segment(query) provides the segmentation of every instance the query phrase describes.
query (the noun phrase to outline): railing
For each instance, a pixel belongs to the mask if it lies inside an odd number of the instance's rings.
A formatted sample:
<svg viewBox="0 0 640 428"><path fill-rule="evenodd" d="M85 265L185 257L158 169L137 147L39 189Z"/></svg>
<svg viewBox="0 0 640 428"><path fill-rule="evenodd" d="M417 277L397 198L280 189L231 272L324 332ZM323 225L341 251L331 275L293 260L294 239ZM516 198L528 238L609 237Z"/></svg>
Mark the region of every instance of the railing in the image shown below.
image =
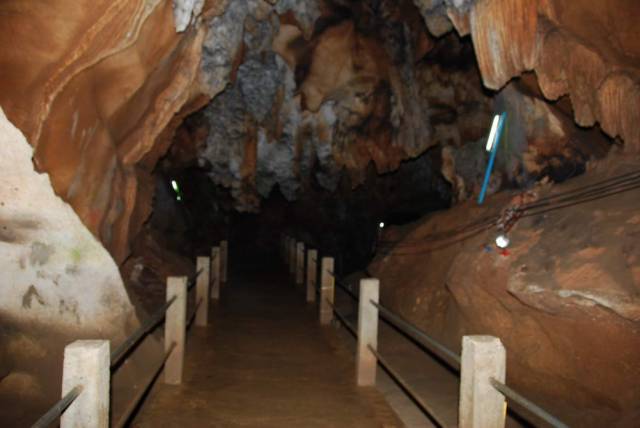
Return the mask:
<svg viewBox="0 0 640 428"><path fill-rule="evenodd" d="M506 420L506 399L516 404L552 427L564 428L569 427L555 416L505 384L506 362L506 350L498 338L491 336L464 336L462 342L462 355L458 354L431 336L427 334L379 302L379 280L370 278L360 280L358 292L335 276L333 258L324 256L321 260L320 277L320 288L316 286L318 251L310 249L307 254L307 301L311 294L320 296L319 309L320 324L327 325L332 321L334 315L358 340L356 363L357 385L362 386L375 386L377 365L381 365L422 410L441 426L448 426L427 402L420 397L411 386L377 350L378 334L378 319L383 320L439 357L443 362L460 375L460 393L458 415L458 426L466 428L504 427ZM303 284L300 276L304 269L304 256L300 257L300 252L304 252L304 243L298 242L293 238L285 236L282 242L282 253L284 261L289 265L289 271L295 278L297 284ZM335 306L335 285L358 304L358 325L354 326ZM317 287L313 292L308 291L310 286ZM526 419L526 415L519 415Z"/></svg>
<svg viewBox="0 0 640 428"><path fill-rule="evenodd" d="M196 272L191 278L183 277L167 277L166 303L159 308L118 346L109 353L110 344L109 340L78 340L66 346L64 351L63 374L63 397L33 424L31 428L45 428L59 420L62 428L83 426L87 428L112 426L121 427L127 424L143 398L164 368L164 382L170 384L178 384L182 383L186 332L194 320L197 326L206 326L208 322L209 300L219 300L221 282L226 284L227 276L228 250L227 241L222 241L218 247L212 248L211 257L198 257L196 261ZM164 353L158 366L154 368L144 387L140 389L115 423L109 420L110 409L109 392L112 375L145 338L160 325L164 319ZM187 317L187 306L188 294L196 288L195 304L192 311Z"/></svg>

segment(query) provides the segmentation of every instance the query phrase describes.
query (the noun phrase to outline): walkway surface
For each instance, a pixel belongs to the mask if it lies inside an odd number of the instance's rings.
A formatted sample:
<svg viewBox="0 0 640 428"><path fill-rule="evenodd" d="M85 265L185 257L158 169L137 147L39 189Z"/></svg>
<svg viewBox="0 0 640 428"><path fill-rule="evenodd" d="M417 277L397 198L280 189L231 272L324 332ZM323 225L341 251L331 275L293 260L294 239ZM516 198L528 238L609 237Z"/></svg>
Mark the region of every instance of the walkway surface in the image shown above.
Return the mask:
<svg viewBox="0 0 640 428"><path fill-rule="evenodd" d="M176 426L181 427L397 427L403 426L375 388L356 388L353 362L341 349L334 329L319 327L316 306L305 303L302 289L296 289L283 273L265 273L263 266L243 267L243 272L233 274L223 290L220 302L211 306L209 327L192 327L187 336L186 359L183 385L177 386L164 385L159 379L132 425L140 427Z"/></svg>

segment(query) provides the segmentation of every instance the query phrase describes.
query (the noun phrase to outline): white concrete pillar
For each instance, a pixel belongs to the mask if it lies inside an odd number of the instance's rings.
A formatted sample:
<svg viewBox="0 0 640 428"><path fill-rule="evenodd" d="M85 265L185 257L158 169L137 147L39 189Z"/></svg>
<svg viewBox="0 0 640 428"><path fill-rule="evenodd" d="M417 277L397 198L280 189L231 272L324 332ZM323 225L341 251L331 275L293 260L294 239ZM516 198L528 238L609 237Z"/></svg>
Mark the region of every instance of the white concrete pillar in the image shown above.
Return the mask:
<svg viewBox="0 0 640 428"><path fill-rule="evenodd" d="M314 302L316 297L317 275L317 250L313 249L309 249L307 252L307 263L306 286L306 302Z"/></svg>
<svg viewBox="0 0 640 428"><path fill-rule="evenodd" d="M332 306L334 303L334 295L335 279L333 275L334 269L334 259L331 257L323 257L321 261L321 287L320 294L319 315L320 323L323 325L328 325L333 319L333 310Z"/></svg>
<svg viewBox="0 0 640 428"><path fill-rule="evenodd" d="M220 278L222 283L227 284L228 264L228 240L224 240L220 242L220 254L221 274Z"/></svg>
<svg viewBox="0 0 640 428"><path fill-rule="evenodd" d="M210 267L211 263L209 257L197 257L197 266L196 271L200 273L196 281L196 298L195 303L201 302L197 309L195 321L196 326L206 326L208 323L208 314L210 290Z"/></svg>
<svg viewBox="0 0 640 428"><path fill-rule="evenodd" d="M219 300L220 293L221 273L221 264L220 247L213 247L211 251L211 300Z"/></svg>
<svg viewBox="0 0 640 428"><path fill-rule="evenodd" d="M108 340L78 340L66 346L64 352L62 391L63 397L79 384L83 390L61 416L60 423L61 428L85 427L90 428L107 428L109 424L110 364L110 345Z"/></svg>
<svg viewBox="0 0 640 428"><path fill-rule="evenodd" d="M379 279L368 278L360 280L358 323L358 344L356 360L357 386L374 386L376 382L377 363L377 359L375 355L368 346L377 351L378 329L378 308L371 303L370 301L379 302Z"/></svg>
<svg viewBox="0 0 640 428"><path fill-rule="evenodd" d="M169 277L167 280L167 301L171 300L175 295L176 299L166 312L165 325L165 337L164 339L165 351L167 353L175 342L175 347L166 361L164 369L164 377L165 383L176 385L182 382L186 325L187 291L187 277Z"/></svg>
<svg viewBox="0 0 640 428"><path fill-rule="evenodd" d="M506 374L506 351L500 340L494 336L464 336L462 342L461 371L459 413L459 428L500 428L505 426L506 404L504 396L491 385L490 378L494 378L500 382L504 382Z"/></svg>
<svg viewBox="0 0 640 428"><path fill-rule="evenodd" d="M289 260L289 272L291 276L295 275L295 268L296 248L295 239L291 238L289 242L288 254Z"/></svg>
<svg viewBox="0 0 640 428"><path fill-rule="evenodd" d="M296 285L303 285L304 281L304 271L305 265L304 267L305 253L305 244L302 242L298 242L296 248Z"/></svg>

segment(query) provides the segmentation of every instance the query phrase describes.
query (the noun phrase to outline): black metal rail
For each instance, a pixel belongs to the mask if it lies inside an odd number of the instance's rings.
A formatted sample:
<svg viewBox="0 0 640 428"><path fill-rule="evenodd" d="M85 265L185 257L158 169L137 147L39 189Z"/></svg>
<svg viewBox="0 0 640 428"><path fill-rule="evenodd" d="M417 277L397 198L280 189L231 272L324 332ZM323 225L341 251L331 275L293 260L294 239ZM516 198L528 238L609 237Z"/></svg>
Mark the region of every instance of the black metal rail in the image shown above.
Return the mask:
<svg viewBox="0 0 640 428"><path fill-rule="evenodd" d="M352 290L350 285L344 283L343 281L336 277L335 273L331 271L327 271L334 279L334 283L343 291L347 294L354 300L358 301L359 300L359 296L353 291Z"/></svg>
<svg viewBox="0 0 640 428"><path fill-rule="evenodd" d="M111 352L110 359L110 367L112 371L116 370L124 359L141 341L149 332L153 331L166 316L166 311L178 298L174 296L161 307L137 329L130 335L117 347ZM32 425L32 428L45 428L54 423L82 392L82 386L78 385L70 391L54 405ZM197 279L202 272L202 268L189 278L187 282L187 289L189 293L196 284ZM165 355L161 364L152 378L151 383L157 376L157 375L176 345L174 342ZM144 394L143 392L133 401L133 411ZM191 319L202 302L202 298L197 304ZM125 415L125 422L131 414ZM144 390L145 391L149 388L150 382Z"/></svg>
<svg viewBox="0 0 640 428"><path fill-rule="evenodd" d="M199 308L203 302L202 298L197 301L191 313L187 318L186 329L188 330L193 322L196 316L197 312Z"/></svg>
<svg viewBox="0 0 640 428"><path fill-rule="evenodd" d="M445 427L447 426L434 410L420 396L411 386L408 382L405 381L402 377L382 355L374 348L370 345L368 345L368 349L375 355L379 363L390 376L424 412L431 419L437 423L441 427Z"/></svg>
<svg viewBox="0 0 640 428"><path fill-rule="evenodd" d="M461 356L434 338L422 331L399 315L371 299L370 303L378 309L382 319L432 352L441 357L443 361L453 369L459 372L461 364ZM517 404L524 409L542 420L554 428L568 428L568 426L555 416L503 383L491 378L491 385L507 399ZM398 384L423 411L438 424L445 426L428 404L421 399L410 386L393 368L383 356L373 347L368 346L383 367ZM333 312L345 327L357 338L357 329L336 309L335 305L326 299L333 310ZM354 300L358 301L360 297L337 277L333 271L327 272L334 277L335 284Z"/></svg>
<svg viewBox="0 0 640 428"><path fill-rule="evenodd" d="M507 398L516 403L555 428L569 428L569 426L539 406L534 403L503 383L491 377L490 381L492 386Z"/></svg>
<svg viewBox="0 0 640 428"><path fill-rule="evenodd" d="M166 310L171 306L176 299L175 295L161 307L147 320L116 348L111 352L111 366L112 370L118 367L126 355L128 355L131 350L136 347L147 334L154 330L157 326L164 318L166 314ZM189 278L187 284L187 292L191 291L195 285L197 279L202 272L202 268Z"/></svg>
<svg viewBox="0 0 640 428"><path fill-rule="evenodd" d="M155 329L160 322L165 318L167 309L174 303L177 298L175 295L161 307L135 331L122 343L111 352L111 366L112 370L118 367L123 360L135 346L136 347L147 334Z"/></svg>
<svg viewBox="0 0 640 428"><path fill-rule="evenodd" d="M439 355L444 357L449 365L453 368L459 371L461 360L460 356L435 339L411 324L400 316L376 302L370 299L370 303L378 309L382 318L432 351Z"/></svg>
<svg viewBox="0 0 640 428"><path fill-rule="evenodd" d="M165 353L161 362L156 368L145 384L145 387L141 389L131 402L115 425L116 428L120 428L126 426L134 412L138 407L142 399L149 390L157 378L169 357L177 345L173 341L170 347Z"/></svg>
<svg viewBox="0 0 640 428"><path fill-rule="evenodd" d="M189 278L187 284L188 284L187 289L188 292L190 292L195 286L197 282L196 282L198 278L203 271L202 269L201 269L196 272L190 277Z"/></svg>
<svg viewBox="0 0 640 428"><path fill-rule="evenodd" d="M32 426L32 428L44 428L48 427L56 421L62 414L75 400L81 393L83 389L82 386L78 385L72 389L42 416Z"/></svg>

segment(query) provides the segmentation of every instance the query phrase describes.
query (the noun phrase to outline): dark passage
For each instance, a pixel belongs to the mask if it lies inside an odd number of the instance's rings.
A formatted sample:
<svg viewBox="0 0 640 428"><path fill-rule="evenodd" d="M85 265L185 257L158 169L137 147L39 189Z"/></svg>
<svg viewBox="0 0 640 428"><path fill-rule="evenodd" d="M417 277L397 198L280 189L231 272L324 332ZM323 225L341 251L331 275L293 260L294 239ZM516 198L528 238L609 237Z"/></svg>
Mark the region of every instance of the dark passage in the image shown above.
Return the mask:
<svg viewBox="0 0 640 428"><path fill-rule="evenodd" d="M277 260L251 258L251 264L244 264L240 258L233 263L228 284L223 287L219 303L212 304L209 327L193 327L187 338L184 380L182 386L170 386L158 381L133 425L143 427L171 426L192 427L351 427L402 426L376 389L355 387L353 357L342 349L333 329L319 327L315 305L305 304L303 291L291 284Z"/></svg>

